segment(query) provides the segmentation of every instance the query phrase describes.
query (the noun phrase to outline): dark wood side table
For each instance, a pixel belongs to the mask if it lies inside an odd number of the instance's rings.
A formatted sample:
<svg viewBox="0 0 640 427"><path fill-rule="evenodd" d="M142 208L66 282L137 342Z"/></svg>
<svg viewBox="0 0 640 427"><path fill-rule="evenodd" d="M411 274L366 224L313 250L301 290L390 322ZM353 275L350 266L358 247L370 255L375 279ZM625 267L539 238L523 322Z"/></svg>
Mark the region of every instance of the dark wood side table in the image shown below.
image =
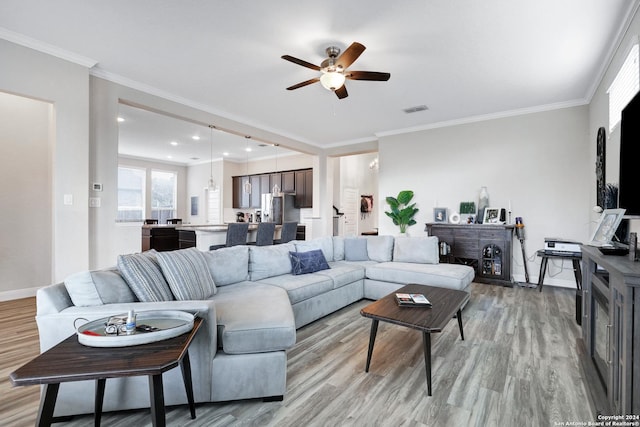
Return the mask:
<svg viewBox="0 0 640 427"><path fill-rule="evenodd" d="M95 413L95 425L99 427L105 388L107 378L147 375L149 380L152 422L154 426L165 426L165 413L162 374L180 364L192 419L195 419L195 408L188 348L202 323L202 319L197 318L191 331L177 337L138 346L101 348L84 346L78 342L77 335L73 335L40 355L11 374L10 379L14 386L37 385L44 385L44 391L39 410L37 422L37 426L50 426L55 420L53 415L60 383L87 380L96 380Z"/></svg>
<svg viewBox="0 0 640 427"><path fill-rule="evenodd" d="M367 306L361 310L361 315L372 319L369 345L365 372L368 372L373 351L379 321L382 321L422 331L428 396L432 396L431 353L431 333L441 332L453 317L457 317L461 337L464 341L461 313L461 308L469 300L469 294L463 291L422 285L409 284ZM399 306L395 299L395 293L410 293L424 294L432 304L432 308L422 307L413 307Z"/></svg>

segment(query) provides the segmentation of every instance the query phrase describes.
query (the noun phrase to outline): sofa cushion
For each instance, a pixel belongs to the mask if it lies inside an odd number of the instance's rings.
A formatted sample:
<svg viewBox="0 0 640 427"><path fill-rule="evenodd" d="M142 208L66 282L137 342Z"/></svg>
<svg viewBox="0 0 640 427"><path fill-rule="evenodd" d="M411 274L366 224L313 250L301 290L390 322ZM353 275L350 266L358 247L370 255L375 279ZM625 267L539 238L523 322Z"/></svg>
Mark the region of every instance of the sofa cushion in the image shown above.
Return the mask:
<svg viewBox="0 0 640 427"><path fill-rule="evenodd" d="M249 247L245 245L237 245L230 247L226 247L211 251L203 252L204 257L208 265L212 277L217 287L223 286L248 280L249 276Z"/></svg>
<svg viewBox="0 0 640 427"><path fill-rule="evenodd" d="M202 300L207 298L216 293L216 287L211 275L206 261L202 252L194 247L191 248L157 253L157 260L173 294L177 300Z"/></svg>
<svg viewBox="0 0 640 427"><path fill-rule="evenodd" d="M394 241L394 237L389 235L384 235L380 236L370 236L366 237L367 243L367 253L370 260L381 262L387 262L392 260Z"/></svg>
<svg viewBox="0 0 640 427"><path fill-rule="evenodd" d="M291 264L289 252L295 251L295 244L290 242L289 243L270 246L249 246L249 265L250 281L256 281L270 277L291 273Z"/></svg>
<svg viewBox="0 0 640 427"><path fill-rule="evenodd" d="M367 240L364 238L345 238L344 242L345 258L346 261L364 261L369 260L367 250Z"/></svg>
<svg viewBox="0 0 640 427"><path fill-rule="evenodd" d="M344 237L340 236L333 236L333 261L343 261L345 256L344 249Z"/></svg>
<svg viewBox="0 0 640 427"><path fill-rule="evenodd" d="M452 289L464 290L473 280L475 273L473 268L469 266L457 264L424 264L399 262L395 262L380 263L366 267L366 277L373 280L403 284L418 284L449 288Z"/></svg>
<svg viewBox="0 0 640 427"><path fill-rule="evenodd" d="M436 264L439 262L438 239L436 236L426 236L424 237L400 237L395 240L393 252L393 261L398 262L417 263Z"/></svg>
<svg viewBox="0 0 640 427"><path fill-rule="evenodd" d="M292 274L296 275L313 273L318 271L325 270L330 268L321 249L317 249L305 252L290 252L291 263L292 267Z"/></svg>
<svg viewBox="0 0 640 427"><path fill-rule="evenodd" d="M332 236L327 236L305 241L295 241L296 251L299 252L307 252L313 250L319 249L323 251L324 256L327 261L334 261L334 256L333 241Z"/></svg>
<svg viewBox="0 0 640 427"><path fill-rule="evenodd" d="M344 262L329 262L330 269L321 271L317 273L318 275L327 276L331 278L333 282L333 288L336 289L365 278L365 268L354 263Z"/></svg>
<svg viewBox="0 0 640 427"><path fill-rule="evenodd" d="M121 303L126 303L138 301L135 295L125 280L115 267L110 269L92 271L91 274L95 287L101 299L104 304Z"/></svg>
<svg viewBox="0 0 640 427"><path fill-rule="evenodd" d="M273 285L283 289L287 292L291 305L325 293L330 291L334 288L333 284L333 280L329 277L320 273L313 273L309 274L295 276L291 274L282 275L261 280L259 283Z"/></svg>
<svg viewBox="0 0 640 427"><path fill-rule="evenodd" d="M65 278L64 283L66 289L74 305L80 307L104 305L103 304L136 302L137 298L132 291L129 286L116 269L109 269L108 270L86 271L75 273Z"/></svg>
<svg viewBox="0 0 640 427"><path fill-rule="evenodd" d="M75 306L91 306L102 305L103 303L97 291L90 272L88 271L81 271L73 274L64 279L64 285L72 301Z"/></svg>
<svg viewBox="0 0 640 427"><path fill-rule="evenodd" d="M119 255L117 261L118 269L138 299L143 302L169 301L174 299L168 284L165 279L156 258L157 251L153 250L137 254Z"/></svg>
<svg viewBox="0 0 640 427"><path fill-rule="evenodd" d="M218 329L218 345L228 354L238 354L277 351L286 350L295 344L296 337L295 322L291 305L286 293L278 287L251 282L241 282L232 285L220 287L213 300L215 304Z"/></svg>

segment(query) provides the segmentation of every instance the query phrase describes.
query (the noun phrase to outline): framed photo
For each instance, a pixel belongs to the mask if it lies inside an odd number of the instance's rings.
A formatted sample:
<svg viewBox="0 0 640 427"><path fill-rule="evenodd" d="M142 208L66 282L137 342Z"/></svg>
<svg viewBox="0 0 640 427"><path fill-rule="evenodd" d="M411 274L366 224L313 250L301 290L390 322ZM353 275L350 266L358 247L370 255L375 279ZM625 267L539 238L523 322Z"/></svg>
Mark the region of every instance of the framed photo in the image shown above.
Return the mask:
<svg viewBox="0 0 640 427"><path fill-rule="evenodd" d="M501 208L485 208L483 220L484 225L485 224L500 224L504 222L501 219Z"/></svg>
<svg viewBox="0 0 640 427"><path fill-rule="evenodd" d="M591 237L589 244L591 245L598 246L609 245L622 219L626 209L605 209L602 213L597 225Z"/></svg>
<svg viewBox="0 0 640 427"><path fill-rule="evenodd" d="M434 208L434 222L446 222L448 221L447 214L447 208L440 208L436 207L438 208Z"/></svg>

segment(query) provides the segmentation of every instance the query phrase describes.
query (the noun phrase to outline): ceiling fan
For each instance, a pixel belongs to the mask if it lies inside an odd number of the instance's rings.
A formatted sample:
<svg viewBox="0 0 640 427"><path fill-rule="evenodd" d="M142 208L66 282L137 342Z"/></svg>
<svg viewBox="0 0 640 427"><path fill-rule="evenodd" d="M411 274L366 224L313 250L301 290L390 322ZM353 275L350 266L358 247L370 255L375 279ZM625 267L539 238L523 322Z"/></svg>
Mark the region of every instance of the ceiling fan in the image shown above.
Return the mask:
<svg viewBox="0 0 640 427"><path fill-rule="evenodd" d="M287 88L287 90L294 90L314 83L319 82L327 89L335 92L339 99L347 98L348 94L346 87L344 84L346 79L354 80L387 81L390 77L390 73L363 71L347 71L347 68L366 50L365 46L357 42L353 42L341 55L339 48L334 46L327 47L326 51L328 58L323 61L320 66L308 62L288 55L283 55L281 58L299 65L318 71L322 72L321 76L294 85Z"/></svg>

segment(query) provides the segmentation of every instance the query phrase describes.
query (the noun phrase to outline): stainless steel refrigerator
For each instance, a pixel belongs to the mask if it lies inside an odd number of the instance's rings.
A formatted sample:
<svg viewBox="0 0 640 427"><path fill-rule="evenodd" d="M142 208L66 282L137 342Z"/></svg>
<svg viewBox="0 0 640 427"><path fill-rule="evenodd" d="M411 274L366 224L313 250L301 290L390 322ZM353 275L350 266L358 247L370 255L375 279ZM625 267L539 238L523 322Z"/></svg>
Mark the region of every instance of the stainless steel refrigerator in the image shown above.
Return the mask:
<svg viewBox="0 0 640 427"><path fill-rule="evenodd" d="M295 194L282 194L274 197L272 194L262 194L262 214L264 222L273 222L277 224L282 224L285 222L300 222L300 213L298 208L295 208ZM265 213L269 214L265 217Z"/></svg>

